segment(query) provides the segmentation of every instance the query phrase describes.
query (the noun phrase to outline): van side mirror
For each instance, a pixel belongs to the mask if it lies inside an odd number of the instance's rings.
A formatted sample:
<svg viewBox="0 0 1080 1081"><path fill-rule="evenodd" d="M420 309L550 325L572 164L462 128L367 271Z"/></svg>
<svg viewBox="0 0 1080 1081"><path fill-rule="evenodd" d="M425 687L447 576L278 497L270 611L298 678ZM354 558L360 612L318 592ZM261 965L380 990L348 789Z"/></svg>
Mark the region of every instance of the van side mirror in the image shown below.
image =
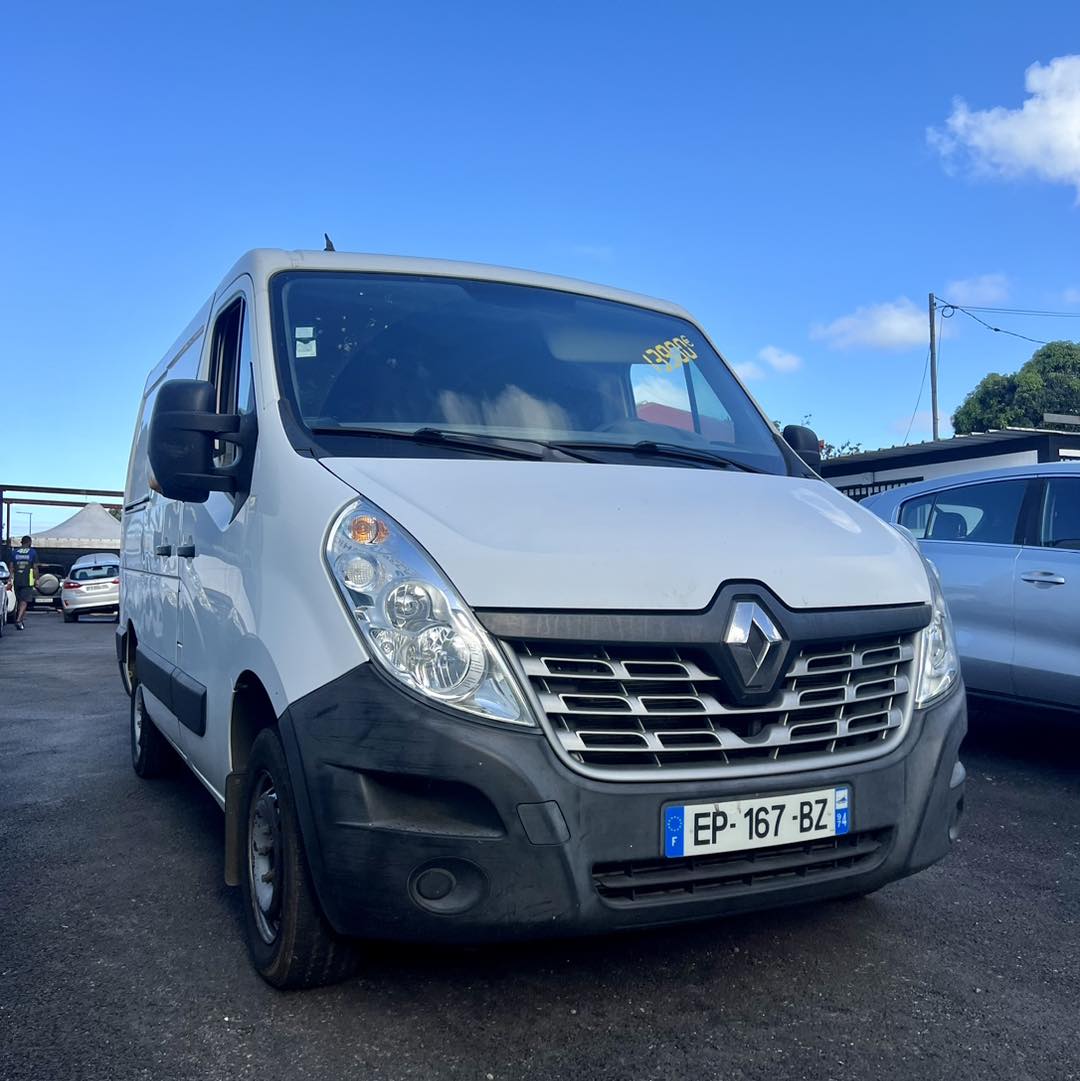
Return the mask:
<svg viewBox="0 0 1080 1081"><path fill-rule="evenodd" d="M247 416L219 414L215 412L215 388L211 382L199 380L174 380L163 383L158 392L150 421L148 437L148 458L158 490L168 498L194 503L205 503L211 491L236 492L247 488L255 433L246 423ZM214 444L216 439L238 444L242 447L239 459L229 467L214 464Z"/></svg>
<svg viewBox="0 0 1080 1081"><path fill-rule="evenodd" d="M820 470L821 460L820 445L818 437L815 432L807 427L796 425L787 425L783 430L782 434L784 439L788 444L810 468L816 471Z"/></svg>

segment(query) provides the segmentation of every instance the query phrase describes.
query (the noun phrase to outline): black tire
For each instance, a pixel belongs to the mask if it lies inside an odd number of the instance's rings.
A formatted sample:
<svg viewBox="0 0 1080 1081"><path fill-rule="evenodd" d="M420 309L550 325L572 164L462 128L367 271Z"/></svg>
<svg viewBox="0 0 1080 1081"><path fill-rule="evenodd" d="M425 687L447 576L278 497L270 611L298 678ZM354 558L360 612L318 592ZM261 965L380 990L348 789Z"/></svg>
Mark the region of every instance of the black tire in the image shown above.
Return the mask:
<svg viewBox="0 0 1080 1081"><path fill-rule="evenodd" d="M144 779L152 779L168 773L174 761L172 749L165 738L157 728L146 710L142 686L137 684L130 700L130 728L132 765L137 775Z"/></svg>
<svg viewBox="0 0 1080 1081"><path fill-rule="evenodd" d="M73 623L78 621L78 616L76 613L64 612L63 615L63 619L65 623Z"/></svg>
<svg viewBox="0 0 1080 1081"><path fill-rule="evenodd" d="M351 975L358 967L355 946L334 933L322 915L305 857L288 770L280 738L274 729L266 729L256 738L248 762L243 793L244 854L241 880L246 936L253 965L266 982L279 989L298 989L333 984Z"/></svg>

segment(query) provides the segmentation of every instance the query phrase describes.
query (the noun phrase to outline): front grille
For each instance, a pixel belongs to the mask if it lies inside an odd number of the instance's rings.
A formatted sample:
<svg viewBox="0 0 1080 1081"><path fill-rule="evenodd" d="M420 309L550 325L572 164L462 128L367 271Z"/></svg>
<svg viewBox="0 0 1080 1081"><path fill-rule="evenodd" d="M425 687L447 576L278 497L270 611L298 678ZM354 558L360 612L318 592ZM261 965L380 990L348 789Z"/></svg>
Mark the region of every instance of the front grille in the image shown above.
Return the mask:
<svg viewBox="0 0 1080 1081"><path fill-rule="evenodd" d="M592 876L596 891L609 903L621 905L708 897L724 893L744 893L781 886L787 882L845 876L870 870L882 862L888 854L892 830L887 829L857 833L806 843L799 843L755 851L655 860L595 864Z"/></svg>
<svg viewBox="0 0 1080 1081"><path fill-rule="evenodd" d="M881 638L815 644L794 654L773 698L762 706L737 705L704 649L519 640L508 643L550 724L551 734L569 758L588 772L626 777L664 770L732 776L808 768L824 756L823 765L870 757L883 752L900 738L909 716L914 642L911 634Z"/></svg>

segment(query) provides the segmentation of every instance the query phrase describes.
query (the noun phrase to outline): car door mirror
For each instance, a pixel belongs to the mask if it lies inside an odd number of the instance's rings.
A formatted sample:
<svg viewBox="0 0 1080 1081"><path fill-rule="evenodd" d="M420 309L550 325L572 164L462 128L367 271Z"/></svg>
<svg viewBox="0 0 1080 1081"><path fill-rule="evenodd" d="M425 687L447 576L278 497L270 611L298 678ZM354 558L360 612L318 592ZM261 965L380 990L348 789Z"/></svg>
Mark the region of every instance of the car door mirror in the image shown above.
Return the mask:
<svg viewBox="0 0 1080 1081"><path fill-rule="evenodd" d="M148 458L157 489L168 498L194 503L205 503L211 491L236 492L242 487L244 469L250 472L249 436L241 416L215 413L215 388L211 382L199 380L173 380L161 385L156 398L148 432ZM226 468L214 464L214 445L216 438L239 444L244 448L238 461Z"/></svg>
<svg viewBox="0 0 1080 1081"><path fill-rule="evenodd" d="M808 466L816 471L820 469L821 462L820 443L817 435L812 429L798 425L787 425L783 430L783 438Z"/></svg>

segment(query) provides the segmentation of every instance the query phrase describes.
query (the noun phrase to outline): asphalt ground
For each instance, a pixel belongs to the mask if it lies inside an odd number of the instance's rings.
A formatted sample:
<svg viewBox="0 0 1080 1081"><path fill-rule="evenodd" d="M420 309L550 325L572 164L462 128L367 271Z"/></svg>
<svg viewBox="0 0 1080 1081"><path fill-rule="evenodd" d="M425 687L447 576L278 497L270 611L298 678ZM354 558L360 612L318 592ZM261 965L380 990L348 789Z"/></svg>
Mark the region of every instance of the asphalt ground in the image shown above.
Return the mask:
<svg viewBox="0 0 1080 1081"><path fill-rule="evenodd" d="M947 861L869 897L628 936L482 949L372 946L362 976L330 989L284 995L263 984L246 962L238 894L222 881L223 819L214 801L185 770L153 783L138 780L129 765L127 704L116 673L111 622L67 624L44 612L0 639L0 1079L92 1079L343 1078L582 1079L1080 1078L1080 727L1014 713L979 719L964 751L970 781L963 838Z"/></svg>

